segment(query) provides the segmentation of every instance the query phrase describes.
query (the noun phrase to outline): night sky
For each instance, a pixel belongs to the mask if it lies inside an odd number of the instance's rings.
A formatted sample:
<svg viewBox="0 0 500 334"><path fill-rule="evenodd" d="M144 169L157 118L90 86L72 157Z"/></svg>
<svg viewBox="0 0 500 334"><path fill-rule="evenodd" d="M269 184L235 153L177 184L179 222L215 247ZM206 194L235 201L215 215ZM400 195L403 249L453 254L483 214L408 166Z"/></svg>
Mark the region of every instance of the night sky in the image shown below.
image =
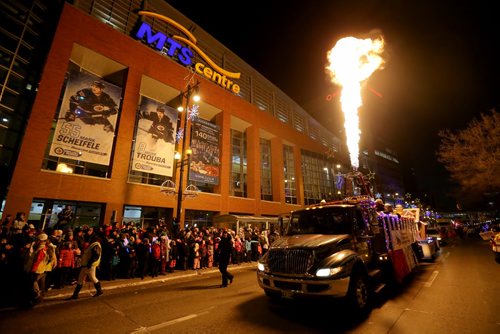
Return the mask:
<svg viewBox="0 0 500 334"><path fill-rule="evenodd" d="M326 54L340 38L348 36L367 37L375 31L379 31L386 41L386 68L373 74L366 85L382 94L382 99L366 90L363 94L364 105L360 115L363 126L380 136L398 153L403 166L415 169L420 190L432 193L436 200L444 199L442 195L449 192L444 169L436 160L435 154L439 143L438 131L444 129L458 130L463 128L474 118L498 106L500 99L500 22L494 1L441 0L437 1L329 1L325 0L291 1L250 1L244 2L171 0L167 1L271 81L334 133L342 133L343 123L338 98L326 103L326 94L339 90L330 81L326 71Z"/></svg>

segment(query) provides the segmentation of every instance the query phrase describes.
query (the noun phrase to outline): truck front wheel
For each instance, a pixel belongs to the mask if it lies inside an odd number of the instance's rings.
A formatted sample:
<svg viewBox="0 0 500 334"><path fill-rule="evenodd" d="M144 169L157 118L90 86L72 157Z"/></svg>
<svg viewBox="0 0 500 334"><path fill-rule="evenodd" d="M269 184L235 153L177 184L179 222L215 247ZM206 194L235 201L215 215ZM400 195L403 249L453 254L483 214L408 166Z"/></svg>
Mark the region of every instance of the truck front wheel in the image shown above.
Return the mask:
<svg viewBox="0 0 500 334"><path fill-rule="evenodd" d="M369 290L366 276L359 272L356 272L352 274L349 285L349 289L347 295L347 300L350 305L354 310L362 312L367 310L369 305Z"/></svg>

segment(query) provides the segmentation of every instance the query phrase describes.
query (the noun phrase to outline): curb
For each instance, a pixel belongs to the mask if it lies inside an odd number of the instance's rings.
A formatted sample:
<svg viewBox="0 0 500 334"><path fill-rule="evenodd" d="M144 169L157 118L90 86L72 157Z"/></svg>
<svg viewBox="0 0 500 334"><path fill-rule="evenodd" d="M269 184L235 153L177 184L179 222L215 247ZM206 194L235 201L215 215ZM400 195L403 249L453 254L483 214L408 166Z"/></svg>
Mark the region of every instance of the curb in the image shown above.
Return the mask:
<svg viewBox="0 0 500 334"><path fill-rule="evenodd" d="M174 280L205 275L219 274L218 267L213 267L206 269L194 271L190 269L183 271L182 270L160 276L154 277L155 278L148 277L143 280L139 278L127 279L120 279L113 281L108 281L100 280L103 291L137 286L141 286L160 282L162 283ZM51 290L47 292L44 298L45 301L56 300L71 296L75 287L73 285L64 288L65 291L57 290ZM229 269L234 270L238 270L250 268L256 268L256 263L252 262L253 263L245 263L238 265L230 265ZM94 292L93 288L82 290L82 294L90 291ZM84 286L88 284L91 285L88 281Z"/></svg>

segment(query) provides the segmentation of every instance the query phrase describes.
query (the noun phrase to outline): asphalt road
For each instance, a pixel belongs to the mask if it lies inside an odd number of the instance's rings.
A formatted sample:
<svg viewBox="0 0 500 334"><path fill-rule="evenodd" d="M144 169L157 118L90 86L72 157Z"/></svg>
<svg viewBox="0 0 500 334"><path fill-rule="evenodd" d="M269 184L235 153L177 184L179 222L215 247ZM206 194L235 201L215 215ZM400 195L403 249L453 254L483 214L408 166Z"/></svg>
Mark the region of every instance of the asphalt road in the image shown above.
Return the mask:
<svg viewBox="0 0 500 334"><path fill-rule="evenodd" d="M220 275L215 269L202 271L199 275L192 271L182 272L153 279L103 282L105 295L95 298L91 297L92 286L84 286L80 298L75 301L65 301L72 289L50 291L45 301L31 310L5 309L0 312L0 333L221 333L411 333L500 333L500 265L496 263L487 242L477 239L461 240L442 248L439 258L433 262L422 263L411 278L397 289L386 291L377 299L370 314L364 317L350 314L342 302L307 302L287 301L271 304L258 286L255 273L255 264L229 267L235 275L234 283L226 288L220 288Z"/></svg>

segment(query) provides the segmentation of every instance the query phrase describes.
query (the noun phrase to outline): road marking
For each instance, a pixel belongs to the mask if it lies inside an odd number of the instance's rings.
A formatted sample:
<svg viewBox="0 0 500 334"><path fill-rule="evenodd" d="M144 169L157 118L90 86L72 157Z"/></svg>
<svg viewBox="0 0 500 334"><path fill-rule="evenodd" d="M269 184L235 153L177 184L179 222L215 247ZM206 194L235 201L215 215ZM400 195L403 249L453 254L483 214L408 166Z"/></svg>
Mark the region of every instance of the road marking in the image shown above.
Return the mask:
<svg viewBox="0 0 500 334"><path fill-rule="evenodd" d="M429 279L425 284L424 286L427 287L431 287L434 281L438 275L439 273L439 271L434 271Z"/></svg>
<svg viewBox="0 0 500 334"><path fill-rule="evenodd" d="M175 319L148 327L142 327L138 328L132 332L132 334L139 333L147 333L172 325L185 321L195 318L202 315L208 314L214 307L210 307L208 310L201 312L197 314L190 314L186 316Z"/></svg>

